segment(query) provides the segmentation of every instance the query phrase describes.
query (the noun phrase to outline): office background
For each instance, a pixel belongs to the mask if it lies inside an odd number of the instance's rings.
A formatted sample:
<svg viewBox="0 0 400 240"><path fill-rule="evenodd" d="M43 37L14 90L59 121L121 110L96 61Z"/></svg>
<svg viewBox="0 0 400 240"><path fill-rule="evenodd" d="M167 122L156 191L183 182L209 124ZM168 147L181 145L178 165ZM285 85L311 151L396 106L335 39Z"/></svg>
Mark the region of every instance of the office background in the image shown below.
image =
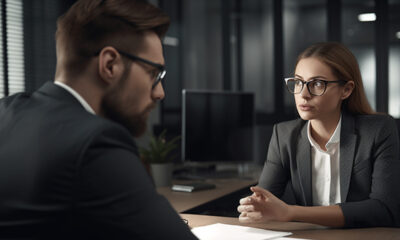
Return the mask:
<svg viewBox="0 0 400 240"><path fill-rule="evenodd" d="M291 119L297 116L292 96L285 89L283 78L292 76L297 55L310 44L323 41L339 41L348 46L356 56L359 62L369 102L376 111L390 113L394 118L400 119L400 0L224 0L153 0L152 2L165 10L171 17L171 26L164 41L166 62L168 73L164 83L166 97L155 112L151 116L151 131L167 128L170 135L179 135L181 120L181 89L225 90L254 92L256 97L256 144L256 161L261 162L265 156L272 125L277 122ZM56 62L54 37L57 17L73 4L76 0L1 0L0 9L0 97L20 91L34 91L45 82L53 80ZM140 144L145 144L148 137L139 139Z"/></svg>

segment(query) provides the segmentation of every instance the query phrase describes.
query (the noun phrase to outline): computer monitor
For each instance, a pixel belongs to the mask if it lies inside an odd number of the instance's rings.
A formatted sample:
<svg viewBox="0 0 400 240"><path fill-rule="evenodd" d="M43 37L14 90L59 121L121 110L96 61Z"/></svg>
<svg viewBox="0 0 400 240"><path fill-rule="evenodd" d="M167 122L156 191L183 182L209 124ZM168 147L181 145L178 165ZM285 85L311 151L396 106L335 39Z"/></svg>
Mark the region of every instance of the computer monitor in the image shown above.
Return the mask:
<svg viewBox="0 0 400 240"><path fill-rule="evenodd" d="M254 152L253 149L253 142L255 119L254 94L249 92L212 91L190 90L182 90L182 160L186 162L221 163L243 163L253 161Z"/></svg>

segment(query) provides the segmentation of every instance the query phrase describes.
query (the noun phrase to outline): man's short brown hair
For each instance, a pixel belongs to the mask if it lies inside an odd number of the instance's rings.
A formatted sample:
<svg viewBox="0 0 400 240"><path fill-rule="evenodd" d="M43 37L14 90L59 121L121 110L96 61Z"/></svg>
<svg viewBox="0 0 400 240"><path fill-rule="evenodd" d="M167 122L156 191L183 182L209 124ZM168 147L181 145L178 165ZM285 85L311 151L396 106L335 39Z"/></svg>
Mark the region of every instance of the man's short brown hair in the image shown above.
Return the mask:
<svg viewBox="0 0 400 240"><path fill-rule="evenodd" d="M134 53L140 50L141 42L141 33L145 31L154 31L161 39L165 34L168 28L170 22L169 18L163 11L144 0L79 0L63 15L57 21L56 43L57 49L57 74L61 67L72 76L80 73L87 65L89 61L96 53L106 46L113 46L125 51L129 51Z"/></svg>

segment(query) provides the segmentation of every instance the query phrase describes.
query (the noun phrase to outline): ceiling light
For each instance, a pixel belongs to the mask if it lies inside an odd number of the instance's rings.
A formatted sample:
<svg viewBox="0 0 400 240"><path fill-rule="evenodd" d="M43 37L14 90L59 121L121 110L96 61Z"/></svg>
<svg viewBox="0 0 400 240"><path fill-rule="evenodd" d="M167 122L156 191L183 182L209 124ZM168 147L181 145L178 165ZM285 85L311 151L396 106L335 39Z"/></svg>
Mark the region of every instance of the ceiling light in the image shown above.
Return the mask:
<svg viewBox="0 0 400 240"><path fill-rule="evenodd" d="M368 22L375 21L376 19L376 14L374 13L362 13L364 14L359 14L358 16L358 20L362 22Z"/></svg>
<svg viewBox="0 0 400 240"><path fill-rule="evenodd" d="M396 32L396 35L397 39L400 39L400 31Z"/></svg>

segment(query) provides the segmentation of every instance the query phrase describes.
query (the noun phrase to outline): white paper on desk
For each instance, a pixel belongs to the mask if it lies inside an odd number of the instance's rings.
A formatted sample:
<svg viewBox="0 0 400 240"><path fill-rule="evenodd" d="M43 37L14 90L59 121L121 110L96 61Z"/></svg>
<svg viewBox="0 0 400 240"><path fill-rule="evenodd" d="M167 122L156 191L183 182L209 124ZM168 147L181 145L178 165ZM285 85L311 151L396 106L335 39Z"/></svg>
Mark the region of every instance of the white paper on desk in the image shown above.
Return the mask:
<svg viewBox="0 0 400 240"><path fill-rule="evenodd" d="M276 239L274 238L273 240L311 240L309 239L298 238L284 237L281 237L277 238Z"/></svg>
<svg viewBox="0 0 400 240"><path fill-rule="evenodd" d="M215 224L193 228L192 230L193 234L201 240L219 240L223 239L230 240L244 240L242 239L251 240L263 240L287 236L292 234L289 232L283 232L273 231L256 228L234 225L217 223Z"/></svg>

